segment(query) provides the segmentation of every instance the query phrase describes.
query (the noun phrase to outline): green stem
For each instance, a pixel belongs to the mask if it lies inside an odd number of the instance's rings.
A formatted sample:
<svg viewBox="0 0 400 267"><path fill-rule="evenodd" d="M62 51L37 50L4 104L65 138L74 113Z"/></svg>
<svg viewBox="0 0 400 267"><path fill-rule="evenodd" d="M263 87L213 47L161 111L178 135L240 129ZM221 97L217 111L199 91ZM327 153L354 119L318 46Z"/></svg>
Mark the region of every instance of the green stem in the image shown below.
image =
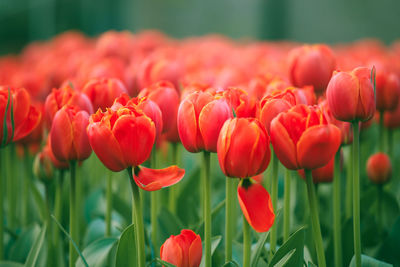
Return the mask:
<svg viewBox="0 0 400 267"><path fill-rule="evenodd" d="M170 187L168 193L168 207L172 214L176 214L176 208L177 202L176 204L177 198L177 190L179 183L175 185ZM176 143L172 143L172 164L178 164L177 159L178 161L178 144Z"/></svg>
<svg viewBox="0 0 400 267"><path fill-rule="evenodd" d="M382 219L381 221L382 215L382 203L383 185L381 184L379 184L377 185L378 189L377 206L377 214L376 212L377 224L379 230L383 225L382 224Z"/></svg>
<svg viewBox="0 0 400 267"><path fill-rule="evenodd" d="M360 224L360 183L359 170L360 166L359 157L359 125L358 121L353 122L353 216L354 244L354 248L356 263L356 267L361 267L361 247Z"/></svg>
<svg viewBox="0 0 400 267"><path fill-rule="evenodd" d="M76 192L75 206L76 212L75 224L76 234L76 239L74 239L74 240L78 247L82 244L79 243L81 242L80 238L83 231L83 226L84 222L82 220L82 216L83 212L82 207L84 206L80 204L84 201L82 201L82 197L83 191L82 193L83 188L82 181L83 183L81 172L81 168L76 168L75 178L76 184L75 192Z"/></svg>
<svg viewBox="0 0 400 267"><path fill-rule="evenodd" d="M285 172L284 191L284 220L283 225L284 223L283 234L283 239L285 243L288 239L290 234L290 211L291 183L290 170L286 168Z"/></svg>
<svg viewBox="0 0 400 267"><path fill-rule="evenodd" d="M47 262L47 266L53 266L56 262L56 256L53 252L55 251L55 246L52 245L52 235L51 233L53 232L52 227L51 213L50 202L51 201L50 194L50 188L51 184L47 183L45 185L45 196L46 212L46 216L45 220L47 225L48 225L48 232L46 233L47 243L49 244L47 248L48 249Z"/></svg>
<svg viewBox="0 0 400 267"><path fill-rule="evenodd" d="M144 228L142 212L141 201L139 189L136 183L134 182L132 172L132 168L128 168L129 179L132 191L133 204L132 207L132 217L136 220L131 222L136 224L135 230L137 253L138 266L145 266L145 251L144 232Z"/></svg>
<svg viewBox="0 0 400 267"><path fill-rule="evenodd" d="M347 167L346 172L346 208L345 212L346 219L350 219L352 217L353 203L353 162L352 164L353 156L353 146L349 146L350 151L350 155L349 155Z"/></svg>
<svg viewBox="0 0 400 267"><path fill-rule="evenodd" d="M271 198L274 211L277 211L278 189L278 164L279 162L277 158L275 153L272 153L272 177L270 177L271 181ZM274 254L276 250L277 236L277 226L275 223L271 228L270 239L270 243L271 247L270 251L270 255Z"/></svg>
<svg viewBox="0 0 400 267"><path fill-rule="evenodd" d="M32 169L30 162L29 153L27 146L24 146L24 156L25 174L22 178L23 187L22 190L23 192L21 197L22 199L21 213L21 217L22 225L25 226L28 224L28 211L29 211L28 207L30 202L29 195L30 193L28 180L26 180L31 178L30 173L31 175Z"/></svg>
<svg viewBox="0 0 400 267"><path fill-rule="evenodd" d="M250 228L248 223L244 215L243 216L243 267L250 267L251 248L251 243Z"/></svg>
<svg viewBox="0 0 400 267"><path fill-rule="evenodd" d="M334 250L335 266L339 267L343 266L342 259L342 249L341 226L341 184L340 165L340 161L341 149L339 149L335 156L334 167L333 190L333 206L334 228Z"/></svg>
<svg viewBox="0 0 400 267"><path fill-rule="evenodd" d="M203 204L204 212L203 217L204 215L204 225L205 247L205 267L211 267L211 193L210 164L210 152L204 151L203 166L203 199L204 203Z"/></svg>
<svg viewBox="0 0 400 267"><path fill-rule="evenodd" d="M0 185L0 261L5 259L4 258L4 208L4 188L3 190L6 180L6 172L5 170L6 166L5 161L6 157L4 149L3 148L0 152L1 152L0 167L1 174Z"/></svg>
<svg viewBox="0 0 400 267"><path fill-rule="evenodd" d="M7 176L7 188L8 210L8 217L9 229L14 230L16 218L16 199L15 184L17 181L18 176L16 175L15 168L15 151L14 144L11 144L8 149L7 162L8 169Z"/></svg>
<svg viewBox="0 0 400 267"><path fill-rule="evenodd" d="M54 214L57 221L61 222L61 218L62 200L63 183L64 177L64 170L59 170L59 177L56 178L55 184L56 188L55 191L54 210ZM58 248L59 246L60 232L58 227L53 227L53 240L54 246Z"/></svg>
<svg viewBox="0 0 400 267"><path fill-rule="evenodd" d="M383 152L385 151L384 146L384 139L385 141L384 134L384 130L385 132L384 125L384 111L380 111L379 126L379 149L382 153Z"/></svg>
<svg viewBox="0 0 400 267"><path fill-rule="evenodd" d="M150 196L151 208L150 214L151 218L151 240L154 247L154 248L158 248L158 242L157 235L158 223L157 219L158 215L158 201L159 203L158 196L158 191L152 191L154 192L150 192ZM152 168L157 168L156 155L156 150L154 145L154 147L151 156L151 164ZM157 255L158 253L158 249L154 249L155 254Z"/></svg>
<svg viewBox="0 0 400 267"><path fill-rule="evenodd" d="M109 173L107 176L106 196L106 217L105 215L106 223L106 234L105 232L106 237L110 237L111 236L111 232L112 212L112 171L109 171Z"/></svg>
<svg viewBox="0 0 400 267"><path fill-rule="evenodd" d="M76 242L77 238L77 231L76 226L77 228L76 218L77 214L76 213L76 161L71 161L70 164L70 190L69 194L70 200L69 198L70 204L70 215L69 213L70 219L69 223L70 227L70 235L72 239ZM74 267L75 266L75 262L77 258L77 254L74 247L73 243L70 240L69 247L69 265L70 267Z"/></svg>
<svg viewBox="0 0 400 267"><path fill-rule="evenodd" d="M393 131L392 129L388 129L387 134L388 153L389 156L392 161L392 166L393 165L395 164L393 161L394 160L393 155Z"/></svg>
<svg viewBox="0 0 400 267"><path fill-rule="evenodd" d="M232 260L232 244L234 231L235 221L236 223L235 212L235 201L234 196L235 198L235 179L226 177L226 205L225 228L225 262L228 262Z"/></svg>
<svg viewBox="0 0 400 267"><path fill-rule="evenodd" d="M319 219L318 214L318 206L315 189L312 178L311 170L305 170L307 188L308 198L311 216L312 228L313 233L313 237L315 244L317 254L318 264L319 267L326 267L326 264L324 251Z"/></svg>

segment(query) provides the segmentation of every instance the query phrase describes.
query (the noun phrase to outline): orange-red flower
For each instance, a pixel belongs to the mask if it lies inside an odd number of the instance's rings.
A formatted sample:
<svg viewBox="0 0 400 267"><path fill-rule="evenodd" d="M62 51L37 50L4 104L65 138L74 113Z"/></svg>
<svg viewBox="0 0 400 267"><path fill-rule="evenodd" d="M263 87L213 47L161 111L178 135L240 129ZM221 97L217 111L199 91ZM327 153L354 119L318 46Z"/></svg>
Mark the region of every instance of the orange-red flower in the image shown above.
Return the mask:
<svg viewBox="0 0 400 267"><path fill-rule="evenodd" d="M61 109L64 105L73 105L78 107L79 109L84 110L89 114L93 114L93 108L89 98L84 94L79 91L72 89L69 85L65 85L59 89L54 89L47 97L44 105L46 122L48 127L50 128L54 117L57 111Z"/></svg>
<svg viewBox="0 0 400 267"><path fill-rule="evenodd" d="M182 230L180 234L176 236L172 235L164 242L160 249L160 256L162 260L175 265L177 267L197 267L200 265L202 256L202 244L200 236L196 234L191 230L185 230Z"/></svg>
<svg viewBox="0 0 400 267"><path fill-rule="evenodd" d="M332 182L333 178L334 167L334 163L335 157L333 157L329 162L328 164L318 168L312 170L312 175L313 183L317 184L318 183L327 183ZM305 176L305 173L303 169L299 170L298 171L298 172L304 180Z"/></svg>
<svg viewBox="0 0 400 267"><path fill-rule="evenodd" d="M297 105L289 110L278 115L271 123L271 143L278 158L284 166L292 170L303 169L315 169L326 165L334 156L340 145L341 141L341 131L334 125L328 123L321 110L316 106Z"/></svg>
<svg viewBox="0 0 400 267"><path fill-rule="evenodd" d="M367 174L370 180L374 183L378 184L382 184L386 182L390 179L392 172L392 167L390 159L388 155L384 153L380 152L370 156L367 162L366 166Z"/></svg>
<svg viewBox="0 0 400 267"><path fill-rule="evenodd" d="M257 119L251 118L234 118L226 121L219 134L217 150L220 167L225 175L229 177L233 177L246 178L254 176L263 172L268 166L271 154L269 144L269 137L265 129Z"/></svg>
<svg viewBox="0 0 400 267"><path fill-rule="evenodd" d="M76 160L81 161L87 159L93 150L91 149L86 131L88 124L89 116L87 112L79 109L75 106L70 105L66 105L59 110L55 115L53 121L50 133L52 152L57 159L61 161L71 161Z"/></svg>
<svg viewBox="0 0 400 267"><path fill-rule="evenodd" d="M257 183L253 183L248 179L244 179L240 184L237 190L239 203L243 213L248 223L252 226L255 231L260 232L266 232L270 229L274 222L275 216L272 204L271 199L267 191L261 184Z"/></svg>
<svg viewBox="0 0 400 267"><path fill-rule="evenodd" d="M359 67L350 72L338 72L334 74L328 85L326 95L330 109L337 120L352 122L356 120L365 121L371 118L375 112L375 98L373 85L371 82L371 70L363 67Z"/></svg>
<svg viewBox="0 0 400 267"><path fill-rule="evenodd" d="M289 71L289 77L293 85L300 87L308 85L312 85L316 92L323 92L325 89L336 67L336 61L332 51L327 45L305 45L295 49L290 52L288 65Z"/></svg>
<svg viewBox="0 0 400 267"><path fill-rule="evenodd" d="M25 89L21 88L18 89L6 86L0 86L0 145L4 146L11 142L19 140L26 136L36 128L40 121L41 117L41 113L39 109L31 104L31 100L29 94ZM3 127L6 126L6 131Z"/></svg>
<svg viewBox="0 0 400 267"><path fill-rule="evenodd" d="M177 122L180 139L184 147L190 152L195 153L204 150L216 153L218 136L223 125L226 120L233 117L233 112L224 98L218 98L207 92L194 92L187 96L181 103L178 111Z"/></svg>
<svg viewBox="0 0 400 267"><path fill-rule="evenodd" d="M395 74L381 71L381 73L378 69L376 77L376 108L380 111L394 111L398 105L400 97L400 81L399 77Z"/></svg>
<svg viewBox="0 0 400 267"><path fill-rule="evenodd" d="M82 92L86 94L89 98L93 105L94 110L100 109L104 110L112 105L115 99L124 93L129 93L124 85L119 79L113 78L99 78L97 79L93 79L86 83L82 90Z"/></svg>

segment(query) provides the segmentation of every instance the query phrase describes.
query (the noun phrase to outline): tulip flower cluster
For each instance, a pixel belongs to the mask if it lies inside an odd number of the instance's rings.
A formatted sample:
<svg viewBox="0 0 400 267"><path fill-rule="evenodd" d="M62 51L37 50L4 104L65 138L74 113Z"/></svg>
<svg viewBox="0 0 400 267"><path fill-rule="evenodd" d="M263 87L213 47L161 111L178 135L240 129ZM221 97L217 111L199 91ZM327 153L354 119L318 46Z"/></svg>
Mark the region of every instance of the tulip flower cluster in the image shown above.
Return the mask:
<svg viewBox="0 0 400 267"><path fill-rule="evenodd" d="M0 126L1 154L0 219L0 266L6 261L16 265L25 261L38 266L138 266L157 265L184 267L241 265L245 267L285 265L290 266L349 266L359 266L370 259L400 264L396 253L387 248L399 240L395 220L400 215L398 175L400 112L400 42L387 47L377 41L366 40L344 45L302 44L287 42L238 42L214 35L176 40L154 30L137 33L110 31L92 39L76 32L63 33L46 42L36 42L27 46L20 54L0 57ZM376 229L377 237L370 239L372 229ZM307 224L311 232L303 231Z"/></svg>

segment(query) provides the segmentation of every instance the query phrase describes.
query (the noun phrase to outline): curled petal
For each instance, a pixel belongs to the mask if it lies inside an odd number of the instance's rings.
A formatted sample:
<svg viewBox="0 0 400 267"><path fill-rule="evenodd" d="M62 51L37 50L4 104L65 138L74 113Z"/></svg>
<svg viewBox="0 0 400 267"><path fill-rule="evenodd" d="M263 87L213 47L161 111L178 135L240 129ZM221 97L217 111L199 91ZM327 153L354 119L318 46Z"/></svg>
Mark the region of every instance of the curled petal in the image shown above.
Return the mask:
<svg viewBox="0 0 400 267"><path fill-rule="evenodd" d="M265 188L260 184L251 184L246 187L239 184L238 191L238 198L240 206L245 217L249 224L258 232L265 232L269 230L274 223L275 215L273 209L272 203L269 195Z"/></svg>
<svg viewBox="0 0 400 267"><path fill-rule="evenodd" d="M183 177L185 173L185 170L177 167L176 165L167 168L161 169L153 169L142 167L139 168L139 172L134 174L133 178L138 186L142 189L148 191L155 191L175 184L179 182Z"/></svg>
<svg viewBox="0 0 400 267"><path fill-rule="evenodd" d="M31 131L37 127L41 119L41 114L40 110L36 107L35 106L31 106L27 117L23 123L17 128L15 130L13 141L16 141L28 135Z"/></svg>

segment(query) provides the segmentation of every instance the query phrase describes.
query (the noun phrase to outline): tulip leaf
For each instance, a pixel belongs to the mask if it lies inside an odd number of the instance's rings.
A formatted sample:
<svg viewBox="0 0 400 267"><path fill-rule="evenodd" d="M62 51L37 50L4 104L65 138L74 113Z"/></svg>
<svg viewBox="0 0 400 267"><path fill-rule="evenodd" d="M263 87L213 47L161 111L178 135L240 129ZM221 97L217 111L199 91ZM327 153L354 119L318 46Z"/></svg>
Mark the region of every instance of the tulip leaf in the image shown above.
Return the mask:
<svg viewBox="0 0 400 267"><path fill-rule="evenodd" d="M47 224L45 223L40 232L28 255L27 259L24 266L27 267L34 267L36 264L39 254L40 251L43 245L45 238L46 231L47 227Z"/></svg>
<svg viewBox="0 0 400 267"><path fill-rule="evenodd" d="M160 240L165 240L171 235L176 235L180 233L181 229L185 229L184 228L180 220L173 214L168 210L166 209L161 209L158 216L158 220L159 226L161 230L160 233L161 235Z"/></svg>
<svg viewBox="0 0 400 267"><path fill-rule="evenodd" d="M81 252L87 261L87 264L91 267L103 267L110 266L111 258L111 253L113 249L116 245L118 240L116 237L105 238L99 239L92 243ZM78 258L76 262L76 267L81 267L85 266L85 265L81 258Z"/></svg>
<svg viewBox="0 0 400 267"><path fill-rule="evenodd" d="M40 232L40 227L36 224L33 225L27 228L20 233L18 238L15 242L10 249L8 253L8 260L19 262L25 262L29 253L30 249L33 245Z"/></svg>
<svg viewBox="0 0 400 267"><path fill-rule="evenodd" d="M26 183L28 183L30 190L32 193L34 199L39 210L40 219L43 221L44 221L46 216L47 210L46 204L43 197L40 192L35 183L32 179L26 179Z"/></svg>
<svg viewBox="0 0 400 267"><path fill-rule="evenodd" d="M135 229L134 224L132 224L126 228L122 233L118 242L117 248L116 257L115 267L133 266L137 266L136 251Z"/></svg>
<svg viewBox="0 0 400 267"><path fill-rule="evenodd" d="M396 266L400 266L400 259L398 256L398 244L400 244L400 216L398 216L390 232L387 237L379 248L377 256L381 259L386 261L390 261L392 263Z"/></svg>
<svg viewBox="0 0 400 267"><path fill-rule="evenodd" d="M289 265L288 262L293 255L295 253L296 249L293 249L283 257L275 264L272 266L277 267L282 267L288 265L286 266L291 266L293 265ZM302 262L301 261L301 265L299 264L298 266L302 266Z"/></svg>
<svg viewBox="0 0 400 267"><path fill-rule="evenodd" d="M83 255L79 249L77 245L70 235L63 227L58 221L53 214L52 216L51 214L52 219L56 222L57 225L60 229L68 238L70 242L72 242L73 245L75 249L79 255L83 262L85 267L89 267L88 262L87 264L86 260Z"/></svg>
<svg viewBox="0 0 400 267"><path fill-rule="evenodd" d="M152 263L156 262L163 265L163 266L168 267L176 267L175 265L162 260L159 258L154 259L150 264L148 264L149 267Z"/></svg>
<svg viewBox="0 0 400 267"><path fill-rule="evenodd" d="M240 267L240 266L237 262L232 260L232 261L227 262L221 267Z"/></svg>
<svg viewBox="0 0 400 267"><path fill-rule="evenodd" d="M222 236L218 235L220 236L215 236L211 238L211 256L213 255L220 242L222 238ZM205 266L205 262L203 260L205 257L204 253L206 252L203 250L202 260L200 266L200 267L204 267ZM205 245L203 241L203 243L203 248Z"/></svg>
<svg viewBox="0 0 400 267"><path fill-rule="evenodd" d="M274 266L280 262L284 258L292 251L294 252L290 256L286 258L285 264L288 266L303 266L304 247L305 227L301 227L301 228L291 235L287 241L279 248L273 256L268 266Z"/></svg>
<svg viewBox="0 0 400 267"><path fill-rule="evenodd" d="M260 257L266 241L268 237L270 232L269 231L261 234L257 243L255 249L253 249L253 252L251 256L251 265L252 267L256 267L258 264L259 259Z"/></svg>
<svg viewBox="0 0 400 267"><path fill-rule="evenodd" d="M24 267L24 265L18 262L6 261L1 261L0 263L0 267Z"/></svg>
<svg viewBox="0 0 400 267"><path fill-rule="evenodd" d="M361 255L361 265L364 267L393 267L393 265L376 259L366 255ZM355 256L354 255L350 263L349 267L353 267L356 266L355 260Z"/></svg>
<svg viewBox="0 0 400 267"><path fill-rule="evenodd" d="M214 207L211 212L211 217L213 218L225 205L226 200L225 199L223 200ZM204 225L204 218L195 228L195 232L199 232Z"/></svg>
<svg viewBox="0 0 400 267"><path fill-rule="evenodd" d="M307 266L310 267L317 267L313 262L309 261Z"/></svg>

